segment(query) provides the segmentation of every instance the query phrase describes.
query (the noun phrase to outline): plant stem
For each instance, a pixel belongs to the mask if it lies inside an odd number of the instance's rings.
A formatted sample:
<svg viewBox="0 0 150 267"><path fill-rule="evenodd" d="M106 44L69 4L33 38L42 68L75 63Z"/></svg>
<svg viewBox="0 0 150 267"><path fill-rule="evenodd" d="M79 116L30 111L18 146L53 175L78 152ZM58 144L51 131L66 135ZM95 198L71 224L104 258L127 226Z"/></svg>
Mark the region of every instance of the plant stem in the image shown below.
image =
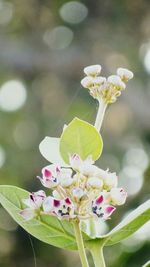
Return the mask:
<svg viewBox="0 0 150 267"><path fill-rule="evenodd" d="M81 260L82 266L83 267L89 267L89 264L88 263L86 254L83 241L82 235L79 223L78 221L77 221L73 223L74 227L74 230L77 243L79 255Z"/></svg>
<svg viewBox="0 0 150 267"><path fill-rule="evenodd" d="M93 258L95 266L96 267L106 267L104 258L103 253L103 246L96 245L92 247L91 251Z"/></svg>
<svg viewBox="0 0 150 267"><path fill-rule="evenodd" d="M98 112L96 117L95 126L98 131L100 131L104 116L107 105L107 103L105 103L102 99L100 100L99 101L99 105Z"/></svg>

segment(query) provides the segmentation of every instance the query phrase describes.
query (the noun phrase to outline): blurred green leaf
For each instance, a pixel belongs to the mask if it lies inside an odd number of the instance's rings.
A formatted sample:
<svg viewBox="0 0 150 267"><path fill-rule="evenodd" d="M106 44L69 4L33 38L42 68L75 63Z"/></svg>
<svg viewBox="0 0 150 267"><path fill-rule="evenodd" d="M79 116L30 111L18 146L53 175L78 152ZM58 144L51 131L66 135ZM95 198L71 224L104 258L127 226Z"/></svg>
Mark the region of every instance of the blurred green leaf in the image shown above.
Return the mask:
<svg viewBox="0 0 150 267"><path fill-rule="evenodd" d="M95 127L88 123L84 121L77 118L76 118L72 120L72 121L65 129L61 137L60 142L60 152L62 157L66 163L69 163L69 154L72 154L76 153L80 155L83 160L87 158L87 157L91 155L93 160L97 160L100 156L102 152L103 144L103 142L101 136L98 132Z"/></svg>
<svg viewBox="0 0 150 267"><path fill-rule="evenodd" d="M147 262L147 263L142 266L143 267L150 267L150 261Z"/></svg>
<svg viewBox="0 0 150 267"><path fill-rule="evenodd" d="M107 240L105 244L107 246L115 244L126 238L131 235L135 232L143 225L148 221L150 220L150 199L143 204L141 205L127 216L121 223L116 226L113 230L103 237L104 238Z"/></svg>
<svg viewBox="0 0 150 267"><path fill-rule="evenodd" d="M19 213L23 208L22 199L27 198L29 194L29 192L14 186L9 186L1 185L0 188L0 202L1 204L18 224L22 227L29 233L38 239L44 242L54 246L71 250L75 250L76 248L76 242L73 233L72 224L66 221L60 221L56 218L51 216L45 215L41 216L40 219L34 219L29 221L25 221L20 215Z"/></svg>

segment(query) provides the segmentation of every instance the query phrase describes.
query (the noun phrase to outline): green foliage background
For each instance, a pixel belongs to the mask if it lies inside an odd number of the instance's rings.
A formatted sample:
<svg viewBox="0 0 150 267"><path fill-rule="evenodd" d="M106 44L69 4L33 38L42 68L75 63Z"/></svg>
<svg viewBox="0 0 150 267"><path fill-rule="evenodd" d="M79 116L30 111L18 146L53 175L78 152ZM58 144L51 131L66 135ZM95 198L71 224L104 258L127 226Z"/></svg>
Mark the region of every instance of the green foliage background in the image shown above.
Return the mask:
<svg viewBox="0 0 150 267"><path fill-rule="evenodd" d="M109 167L111 171L116 171L119 175L120 182L126 183L123 173L125 166L132 166L137 164L140 170L139 154L142 150L147 160L146 168L141 167L143 175L143 185L138 194L130 194L127 203L124 207L120 207L109 223L109 229L116 225L121 219L125 213L135 208L149 198L149 189L150 169L149 165L150 145L150 116L149 105L150 101L149 76L150 72L145 68L144 62L146 53L150 46L149 42L150 34L150 2L145 0L132 1L126 0L120 1L116 0L112 1L81 1L88 9L88 16L79 24L72 24L64 21L61 17L59 12L63 5L69 1L11 0L13 1L0 1L0 15L7 15L4 3L10 4L13 11L12 19L6 23L0 20L0 86L11 80L19 80L23 82L27 90L27 100L22 108L14 112L6 112L0 109L0 145L5 152L6 157L5 162L0 169L0 184L11 184L22 187L31 191L38 190L41 186L35 178L43 166L47 164L40 154L38 148L40 141L47 135L60 136L64 124L69 122L76 116L89 122L94 122L97 107L96 102L89 96L87 91L81 88L80 81L83 75L82 70L84 66L92 64L99 63L103 66L103 76L115 72L117 67L121 66L128 67L135 73L135 79L129 83L128 87L116 104L110 106L107 111L101 134L104 142L104 148L102 156L97 164L103 168ZM76 252L68 252L54 248L32 238L32 243L28 234L15 224L6 212L0 206L0 267L14 267L35 266L33 248L35 249L37 267L81 266ZM125 243L107 248L104 253L109 267L140 267L149 259L150 237L140 236L135 243L133 239ZM73 39L69 46L63 49L56 49L45 42L43 38L46 32L50 32L56 27L61 25L68 27L73 33ZM137 182L134 170L130 187L132 193ZM128 154L131 148L135 148L135 156L130 158L130 165ZM66 37L61 36L58 42L63 43Z"/></svg>

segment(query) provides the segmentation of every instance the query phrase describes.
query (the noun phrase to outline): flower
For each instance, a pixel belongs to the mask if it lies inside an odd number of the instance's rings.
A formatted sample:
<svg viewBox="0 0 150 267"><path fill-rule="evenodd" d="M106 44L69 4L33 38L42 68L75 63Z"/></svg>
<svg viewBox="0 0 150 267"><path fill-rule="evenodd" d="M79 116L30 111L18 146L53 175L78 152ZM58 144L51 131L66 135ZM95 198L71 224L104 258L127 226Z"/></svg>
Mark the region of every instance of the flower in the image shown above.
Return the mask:
<svg viewBox="0 0 150 267"><path fill-rule="evenodd" d="M56 187L59 183L59 176L61 171L60 167L53 164L47 166L42 169L42 177L37 176L37 177L41 182L43 185L44 186L48 188L52 188Z"/></svg>
<svg viewBox="0 0 150 267"><path fill-rule="evenodd" d="M20 214L24 219L28 221L29 220L33 219L35 217L39 214L40 214L40 210L44 201L46 197L46 195L44 191L40 190L40 191L32 193L29 196L29 198L25 199L22 201L28 208L26 208L20 212Z"/></svg>
<svg viewBox="0 0 150 267"><path fill-rule="evenodd" d="M125 203L127 196L127 192L124 192L126 191L122 188L112 188L110 192L110 194L111 202L115 205L123 205Z"/></svg>
<svg viewBox="0 0 150 267"><path fill-rule="evenodd" d="M60 219L62 219L67 218L65 219L73 218L75 217L74 210L74 206L70 198L66 198L61 200L60 199L56 199L50 196L46 198L43 204L43 208L44 212L51 215L56 216Z"/></svg>
<svg viewBox="0 0 150 267"><path fill-rule="evenodd" d="M118 68L117 71L117 75L120 76L121 80L126 82L133 78L134 75L133 74L131 71L125 68Z"/></svg>
<svg viewBox="0 0 150 267"><path fill-rule="evenodd" d="M114 206L105 204L103 195L100 195L99 197L92 201L92 211L93 215L99 218L101 218L105 220L107 220L115 210L116 208Z"/></svg>
<svg viewBox="0 0 150 267"><path fill-rule="evenodd" d="M84 68L84 73L88 76L96 76L100 74L101 70L101 65L90 65L92 66L88 66Z"/></svg>

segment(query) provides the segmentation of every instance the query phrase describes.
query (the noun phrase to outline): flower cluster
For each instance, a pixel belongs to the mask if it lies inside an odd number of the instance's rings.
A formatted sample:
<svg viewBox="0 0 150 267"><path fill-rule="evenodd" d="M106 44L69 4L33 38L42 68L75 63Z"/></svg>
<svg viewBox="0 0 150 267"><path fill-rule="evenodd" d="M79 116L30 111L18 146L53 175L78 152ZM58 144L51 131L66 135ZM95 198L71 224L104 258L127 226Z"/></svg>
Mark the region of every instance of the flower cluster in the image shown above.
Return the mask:
<svg viewBox="0 0 150 267"><path fill-rule="evenodd" d="M115 210L117 205L121 205L125 203L127 194L123 189L117 187L118 179L116 173L112 173L107 170L105 171L95 166L90 156L86 160L82 160L80 156L76 154L70 156L70 166L65 168L52 164L43 168L41 177L38 177L43 186L52 190L52 194L47 197L43 191L39 191L35 193L31 193L28 199L23 200L23 202L27 207L20 213L27 221L42 214L47 214L52 216L56 216L60 219L75 219L73 218L84 219L92 218L98 219L100 218L104 220L108 219Z"/></svg>
<svg viewBox="0 0 150 267"><path fill-rule="evenodd" d="M81 81L82 86L90 90L90 94L95 98L99 100L103 99L105 103L114 103L119 96L121 95L121 91L125 89L126 85L125 82L127 82L131 79L133 78L133 74L130 70L123 68L118 68L117 71L117 75L113 75L109 76L106 80L106 77L100 76L101 70L101 66L99 65L93 65L85 68L84 69L84 73L87 75Z"/></svg>

